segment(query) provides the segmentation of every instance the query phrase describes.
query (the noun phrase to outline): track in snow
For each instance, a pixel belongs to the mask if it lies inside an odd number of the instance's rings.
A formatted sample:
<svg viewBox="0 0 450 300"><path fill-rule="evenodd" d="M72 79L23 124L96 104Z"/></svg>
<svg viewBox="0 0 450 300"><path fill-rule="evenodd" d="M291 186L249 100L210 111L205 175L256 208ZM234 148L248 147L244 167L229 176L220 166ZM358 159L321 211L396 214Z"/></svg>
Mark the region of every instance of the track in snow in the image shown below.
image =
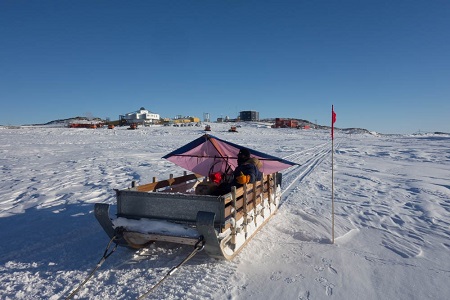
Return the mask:
<svg viewBox="0 0 450 300"><path fill-rule="evenodd" d="M331 148L331 142L326 142L315 146L292 154L283 158L299 164L299 166L290 169L283 173L282 188L282 196L287 193L293 188L294 184L298 184L300 182L313 171L319 165L327 158L330 157L332 149ZM281 200L281 206L284 201L283 196Z"/></svg>

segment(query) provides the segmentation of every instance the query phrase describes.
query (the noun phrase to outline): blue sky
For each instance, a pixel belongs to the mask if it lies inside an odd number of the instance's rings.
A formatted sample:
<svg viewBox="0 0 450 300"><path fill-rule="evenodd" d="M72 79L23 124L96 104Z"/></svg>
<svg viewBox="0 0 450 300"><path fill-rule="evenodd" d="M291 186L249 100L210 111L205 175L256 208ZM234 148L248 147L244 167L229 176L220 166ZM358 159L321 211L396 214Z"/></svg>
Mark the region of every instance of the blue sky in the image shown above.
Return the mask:
<svg viewBox="0 0 450 300"><path fill-rule="evenodd" d="M112 119L143 107L164 117L181 115L202 117L207 111L213 119L226 116L235 117L241 110L257 110L262 118L277 117L306 119L324 125L330 125L332 104L337 112L336 128L359 127L385 133L411 133L419 131L450 131L450 1L385 0L325 1L232 1L32 1L2 0L0 6L0 125L15 125L46 122L57 119L90 115Z"/></svg>

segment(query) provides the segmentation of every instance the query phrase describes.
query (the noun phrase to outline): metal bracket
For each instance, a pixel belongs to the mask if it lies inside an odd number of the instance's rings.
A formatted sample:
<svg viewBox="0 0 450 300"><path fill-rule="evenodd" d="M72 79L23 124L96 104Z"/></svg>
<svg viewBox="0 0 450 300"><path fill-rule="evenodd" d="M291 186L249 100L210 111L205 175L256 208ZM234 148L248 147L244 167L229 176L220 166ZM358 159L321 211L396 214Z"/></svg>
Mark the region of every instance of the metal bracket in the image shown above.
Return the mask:
<svg viewBox="0 0 450 300"><path fill-rule="evenodd" d="M109 210L110 206L109 204L101 203L95 203L94 209L94 213L96 218L104 230L111 239L116 236L116 243L123 246L123 245L127 245L126 241L123 238L123 236L118 236L117 231L116 231L112 222L109 216Z"/></svg>
<svg viewBox="0 0 450 300"><path fill-rule="evenodd" d="M205 242L205 246L204 251L210 256L217 258L223 259L224 257L221 250L219 241L218 241L216 232L214 228L215 213L202 211L197 212L196 225L198 233L203 236Z"/></svg>

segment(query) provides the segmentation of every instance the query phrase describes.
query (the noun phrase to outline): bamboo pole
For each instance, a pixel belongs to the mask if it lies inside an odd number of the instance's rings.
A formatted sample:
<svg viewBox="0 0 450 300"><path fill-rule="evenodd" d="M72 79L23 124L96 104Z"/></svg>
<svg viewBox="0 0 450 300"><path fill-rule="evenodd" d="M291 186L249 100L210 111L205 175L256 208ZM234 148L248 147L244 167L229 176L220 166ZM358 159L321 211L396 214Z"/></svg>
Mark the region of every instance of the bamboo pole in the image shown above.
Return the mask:
<svg viewBox="0 0 450 300"><path fill-rule="evenodd" d="M332 150L331 148L332 154L331 158L332 160L332 184L331 188L332 198L332 239L331 241L333 245L334 243L335 238L334 229L335 225L334 224L334 176L334 124L336 120L336 115L334 111L334 105L332 105L332 111L331 126Z"/></svg>
<svg viewBox="0 0 450 300"><path fill-rule="evenodd" d="M332 189L331 187L332 195L332 244L334 244L334 139L332 139L332 177Z"/></svg>

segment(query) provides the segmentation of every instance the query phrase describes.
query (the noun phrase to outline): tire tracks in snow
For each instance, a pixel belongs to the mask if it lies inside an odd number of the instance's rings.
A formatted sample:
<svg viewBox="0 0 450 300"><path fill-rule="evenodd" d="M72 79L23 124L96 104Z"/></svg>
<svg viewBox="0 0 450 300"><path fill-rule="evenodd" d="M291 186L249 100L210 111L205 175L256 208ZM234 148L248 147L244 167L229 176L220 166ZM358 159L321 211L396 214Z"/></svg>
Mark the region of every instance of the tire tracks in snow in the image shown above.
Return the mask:
<svg viewBox="0 0 450 300"><path fill-rule="evenodd" d="M283 173L282 188L282 193L281 206L285 200L287 196L283 197L285 195L289 195L294 185L300 183L320 165L331 153L331 142L326 142L315 146L295 153L288 156L284 157L284 159L290 160L299 164L299 166L290 169Z"/></svg>
<svg viewBox="0 0 450 300"><path fill-rule="evenodd" d="M283 173L281 207L287 203L290 196L297 191L299 185L315 171L316 171L323 162L331 159L331 152L338 148L341 143L335 141L334 149L332 149L331 141L325 142L304 150L296 152L284 158L300 164L299 166L289 169ZM313 268L315 276L313 283L318 284L324 291L326 296L329 297L333 295L333 290L336 285L330 277L338 273L332 265L332 260L322 256L319 258L312 259L315 255L305 254L305 259L314 260L307 263ZM306 281L306 289L302 293L298 295L298 299L310 299L311 292ZM300 231L300 234L294 234L292 238L296 239L308 241L309 238L304 239L304 233ZM324 240L319 240L319 243L324 243Z"/></svg>

